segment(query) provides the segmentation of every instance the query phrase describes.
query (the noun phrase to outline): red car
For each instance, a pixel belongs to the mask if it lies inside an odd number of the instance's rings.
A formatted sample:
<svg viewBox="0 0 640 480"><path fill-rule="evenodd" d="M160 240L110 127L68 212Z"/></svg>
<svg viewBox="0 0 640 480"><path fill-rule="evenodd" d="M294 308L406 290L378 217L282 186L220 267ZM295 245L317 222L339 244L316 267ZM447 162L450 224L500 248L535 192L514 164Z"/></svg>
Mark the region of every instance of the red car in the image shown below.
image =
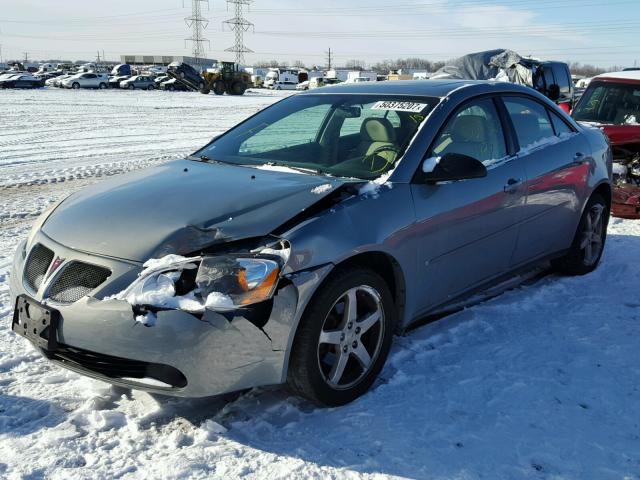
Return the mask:
<svg viewBox="0 0 640 480"><path fill-rule="evenodd" d="M640 71L626 71L604 74L594 77L572 113L575 120L602 128L609 138L612 148L614 160L613 169L614 185L612 215L623 218L640 219Z"/></svg>

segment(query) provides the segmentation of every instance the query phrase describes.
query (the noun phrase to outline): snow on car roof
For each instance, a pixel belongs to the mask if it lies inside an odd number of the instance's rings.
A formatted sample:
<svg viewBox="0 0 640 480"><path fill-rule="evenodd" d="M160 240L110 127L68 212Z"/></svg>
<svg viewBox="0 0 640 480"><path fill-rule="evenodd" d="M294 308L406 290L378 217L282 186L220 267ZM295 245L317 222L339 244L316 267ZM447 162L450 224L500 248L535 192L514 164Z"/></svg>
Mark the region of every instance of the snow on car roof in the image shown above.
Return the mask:
<svg viewBox="0 0 640 480"><path fill-rule="evenodd" d="M601 74L593 78L596 79L609 78L613 79L634 80L640 81L640 71L622 71L618 72L612 72Z"/></svg>

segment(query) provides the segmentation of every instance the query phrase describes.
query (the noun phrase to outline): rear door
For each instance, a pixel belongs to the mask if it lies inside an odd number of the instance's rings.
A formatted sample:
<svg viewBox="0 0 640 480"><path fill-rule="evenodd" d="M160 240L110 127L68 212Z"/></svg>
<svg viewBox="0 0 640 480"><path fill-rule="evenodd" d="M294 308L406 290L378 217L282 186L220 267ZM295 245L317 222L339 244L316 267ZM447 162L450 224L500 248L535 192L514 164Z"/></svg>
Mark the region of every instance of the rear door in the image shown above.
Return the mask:
<svg viewBox="0 0 640 480"><path fill-rule="evenodd" d="M532 97L518 94L502 97L518 142L518 160L524 167L527 179L525 187L527 199L517 244L512 261L515 266L569 247L575 233L577 216L585 190L589 167L590 147L587 141L556 113Z"/></svg>
<svg viewBox="0 0 640 480"><path fill-rule="evenodd" d="M516 243L518 224L524 204L523 187L525 173L521 163L511 156L504 126L493 99L485 97L466 102L450 117L427 153L427 157L436 158L448 153L459 153L479 159L487 167L488 175L484 178L433 184L412 184L412 190L417 220L415 231L419 239L418 255L421 268L421 284L425 292L419 307L425 311L447 302L481 284L506 272Z"/></svg>

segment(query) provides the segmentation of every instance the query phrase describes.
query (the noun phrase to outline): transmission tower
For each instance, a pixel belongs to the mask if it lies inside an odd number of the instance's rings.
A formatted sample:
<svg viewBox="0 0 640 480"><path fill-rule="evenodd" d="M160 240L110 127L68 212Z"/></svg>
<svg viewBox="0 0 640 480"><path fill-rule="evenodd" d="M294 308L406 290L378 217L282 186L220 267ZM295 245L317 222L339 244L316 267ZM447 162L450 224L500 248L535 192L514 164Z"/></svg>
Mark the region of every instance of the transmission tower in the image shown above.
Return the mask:
<svg viewBox="0 0 640 480"><path fill-rule="evenodd" d="M253 53L253 51L244 45L244 33L250 29L254 28L254 24L243 18L243 9L245 5L249 6L253 0L227 0L227 5L232 4L234 7L235 17L222 23L228 25L231 30L235 32L235 45L224 51L235 52L236 56L236 63L240 64L244 64L244 53Z"/></svg>
<svg viewBox="0 0 640 480"><path fill-rule="evenodd" d="M192 29L192 37L185 39L185 42L192 42L193 45L192 54L196 60L196 64L200 66L200 60L206 57L204 44L206 43L210 47L210 41L203 36L203 31L208 25L209 21L202 16L202 12L201 3L207 3L207 11L209 8L209 0L191 0L192 12L190 17L185 18L185 22L188 27Z"/></svg>

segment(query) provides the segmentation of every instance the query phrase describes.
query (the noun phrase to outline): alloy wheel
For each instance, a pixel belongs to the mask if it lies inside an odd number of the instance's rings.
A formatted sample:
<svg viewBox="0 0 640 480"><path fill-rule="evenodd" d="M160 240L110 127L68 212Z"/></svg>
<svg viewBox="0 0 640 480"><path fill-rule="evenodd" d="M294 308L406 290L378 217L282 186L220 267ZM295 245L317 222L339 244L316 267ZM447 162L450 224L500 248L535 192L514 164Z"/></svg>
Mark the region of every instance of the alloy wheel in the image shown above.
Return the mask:
<svg viewBox="0 0 640 480"><path fill-rule="evenodd" d="M603 246L604 212L605 208L602 204L596 203L591 208L587 215L580 244L580 248L583 253L583 261L586 266L590 266L595 264L600 256Z"/></svg>
<svg viewBox="0 0 640 480"><path fill-rule="evenodd" d="M349 389L362 380L371 369L380 352L384 335L384 311L380 294L374 289L364 284L347 291L335 302L325 319L319 337L317 354L320 370L327 384L336 389Z"/></svg>

